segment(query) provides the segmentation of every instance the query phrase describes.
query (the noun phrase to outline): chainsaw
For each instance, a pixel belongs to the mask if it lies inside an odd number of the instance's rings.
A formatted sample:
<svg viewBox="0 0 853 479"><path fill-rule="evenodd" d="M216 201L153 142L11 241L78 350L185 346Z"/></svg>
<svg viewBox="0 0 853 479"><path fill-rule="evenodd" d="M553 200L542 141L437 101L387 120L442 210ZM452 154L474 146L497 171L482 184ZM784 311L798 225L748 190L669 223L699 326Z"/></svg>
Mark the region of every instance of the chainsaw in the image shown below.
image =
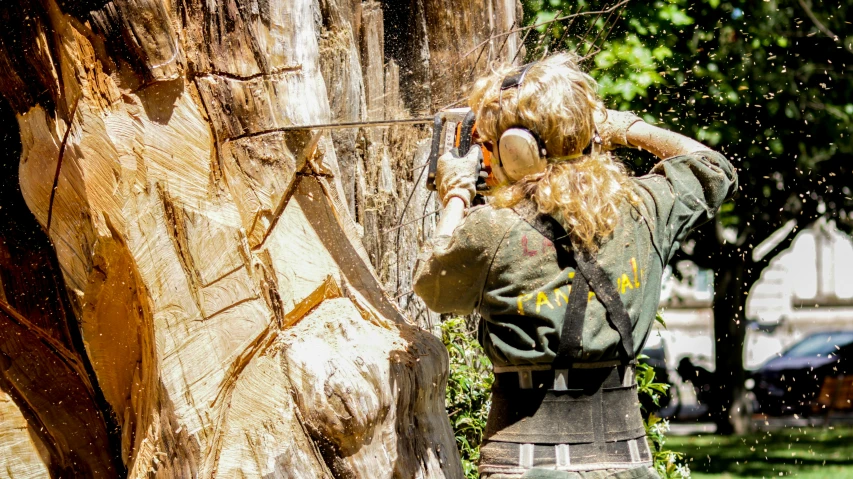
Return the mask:
<svg viewBox="0 0 853 479"><path fill-rule="evenodd" d="M493 171L491 165L491 152L482 142L478 142L475 113L468 108L445 109L430 117L423 117L393 120L385 120L292 126L288 126L266 131L298 131L377 127L410 124L433 124L433 130L427 172L426 187L433 192L436 188L436 175L439 156L449 151L458 157L468 153L473 146L481 149L481 168L478 175L477 190L479 195L500 183L499 178L506 180L506 171L500 167ZM508 31L503 35L538 28L557 22L571 19L561 38L559 44L579 16L590 16L589 25L582 37L578 38L574 52L584 59L590 58L602 50L608 37L621 17L629 0L621 0L614 4L597 11L583 11L579 8L575 13L562 16L558 15L549 20ZM598 31L594 30L591 25L598 25L601 19L605 20ZM320 135L318 131L312 140L315 148ZM520 48L512 58L511 63L515 61L521 51ZM490 44L488 40L479 45L484 49ZM585 53L581 52L581 48L586 48ZM591 41L587 37L594 35Z"/></svg>
<svg viewBox="0 0 853 479"><path fill-rule="evenodd" d="M476 186L479 197L495 184L491 174L491 153L482 143L478 143L478 135L476 129L476 118L474 112L469 108L457 108L442 111L435 115L433 122L433 130L427 169L426 188L432 191L436 191L436 176L439 157L449 151L456 157L465 156L474 148L478 148L479 152L480 166ZM481 203L483 198L479 198L475 203Z"/></svg>
<svg viewBox="0 0 853 479"><path fill-rule="evenodd" d="M482 194L486 192L497 183L491 172L491 154L488 148L478 142L478 135L476 129L476 118L474 112L469 108L456 108L440 111L433 117L424 117L396 120L386 120L355 122L348 122L282 127L275 131L298 131L339 129L388 126L411 124L425 124L432 123L433 127L427 169L426 188L432 191L436 191L436 177L438 160L444 153L449 152L458 157L466 155L472 148L479 148L480 166L477 183L478 198L475 199L475 203L482 203Z"/></svg>

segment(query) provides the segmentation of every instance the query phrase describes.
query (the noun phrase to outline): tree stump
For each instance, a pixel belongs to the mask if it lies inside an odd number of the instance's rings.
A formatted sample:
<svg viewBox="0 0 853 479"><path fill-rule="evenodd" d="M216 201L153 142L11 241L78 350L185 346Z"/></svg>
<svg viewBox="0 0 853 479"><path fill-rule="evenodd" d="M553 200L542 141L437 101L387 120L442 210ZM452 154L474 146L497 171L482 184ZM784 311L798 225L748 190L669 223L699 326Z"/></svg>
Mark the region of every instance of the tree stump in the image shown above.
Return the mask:
<svg viewBox="0 0 853 479"><path fill-rule="evenodd" d="M15 402L36 436L29 457L55 477L462 477L458 454L443 404L448 355L439 340L402 316L423 311L405 290L420 238L429 233L430 224L410 221L435 204L418 182L417 168L425 161L424 128L407 127L335 132L277 130L284 126L409 116L457 91L465 79L438 89L426 104L411 89L414 83L432 89L447 57L446 32L460 30L453 49L487 40L496 27L472 28L462 20L470 17L509 29L519 11L463 1L451 23L442 2L414 0L404 6L351 0L86 0L9 0L0 9L8 28L0 36L0 90L6 102L3 124L14 130L15 183L39 226L26 230L22 204L11 189L0 196L1 210L12 208L2 230L5 249L0 261L0 386ZM402 9L419 12L409 45L429 46L419 58L385 46ZM457 63L483 70L488 56ZM0 448L15 447L1 431ZM412 209L402 207L414 189Z"/></svg>

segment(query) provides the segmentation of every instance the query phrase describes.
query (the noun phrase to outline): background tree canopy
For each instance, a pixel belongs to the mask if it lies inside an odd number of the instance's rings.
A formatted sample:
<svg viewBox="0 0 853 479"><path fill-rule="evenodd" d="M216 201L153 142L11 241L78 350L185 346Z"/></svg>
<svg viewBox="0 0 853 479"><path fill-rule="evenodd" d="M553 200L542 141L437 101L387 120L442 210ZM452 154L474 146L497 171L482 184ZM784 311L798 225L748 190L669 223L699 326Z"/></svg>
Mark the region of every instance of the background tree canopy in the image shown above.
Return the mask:
<svg viewBox="0 0 853 479"><path fill-rule="evenodd" d="M569 49L588 56L586 66L597 79L609 108L634 110L650 121L696 138L727 155L739 169L740 196L725 205L718 219L696 231L678 254L716 272L715 300L716 370L730 379L723 407L727 408L743 394L743 344L746 322L742 315L746 295L768 260L791 243L793 233L762 258L753 258L752 249L785 224L802 228L822 214L837 220L840 227L849 231L853 226L850 182L853 110L853 28L847 18L848 2L799 0L724 1L720 0L671 0L650 2L628 1L619 19L605 14L544 24L526 38L527 60L534 60L549 53ZM526 24L538 24L579 11L601 10L617 3L557 0L525 0ZM638 172L646 172L652 159L648 155L628 153ZM736 430L739 422L729 413L719 415L720 432ZM590 44L598 37L599 51Z"/></svg>

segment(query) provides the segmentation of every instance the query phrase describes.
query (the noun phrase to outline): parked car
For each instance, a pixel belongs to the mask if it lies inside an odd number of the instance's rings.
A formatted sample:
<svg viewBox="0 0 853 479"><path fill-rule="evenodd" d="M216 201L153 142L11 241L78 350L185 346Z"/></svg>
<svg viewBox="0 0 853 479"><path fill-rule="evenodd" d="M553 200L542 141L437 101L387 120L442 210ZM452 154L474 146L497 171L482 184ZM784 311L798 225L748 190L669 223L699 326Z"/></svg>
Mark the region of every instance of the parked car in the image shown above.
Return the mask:
<svg viewBox="0 0 853 479"><path fill-rule="evenodd" d="M754 392L760 412L770 415L799 414L807 414L813 410L820 391L827 377L832 378L853 373L853 331L828 331L813 334L797 342L778 357L771 359L753 373L754 385Z"/></svg>

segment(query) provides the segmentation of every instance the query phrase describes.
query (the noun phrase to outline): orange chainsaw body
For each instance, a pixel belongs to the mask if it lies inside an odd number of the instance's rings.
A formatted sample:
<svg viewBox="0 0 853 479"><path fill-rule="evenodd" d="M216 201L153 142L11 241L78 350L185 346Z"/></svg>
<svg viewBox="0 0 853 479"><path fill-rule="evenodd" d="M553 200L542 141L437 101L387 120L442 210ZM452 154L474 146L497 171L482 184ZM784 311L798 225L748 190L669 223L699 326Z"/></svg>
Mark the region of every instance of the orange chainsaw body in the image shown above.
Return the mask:
<svg viewBox="0 0 853 479"><path fill-rule="evenodd" d="M456 148L459 155L465 155L473 147L481 148L482 154L481 172L488 173L483 181L478 182L478 192L482 193L497 185L497 181L492 173L491 162L491 151L479 139L476 126L476 118L470 108L456 108L442 111L436 115L433 127L433 135L428 167L427 189L435 190L435 174L437 166L437 161L440 156L452 148Z"/></svg>

